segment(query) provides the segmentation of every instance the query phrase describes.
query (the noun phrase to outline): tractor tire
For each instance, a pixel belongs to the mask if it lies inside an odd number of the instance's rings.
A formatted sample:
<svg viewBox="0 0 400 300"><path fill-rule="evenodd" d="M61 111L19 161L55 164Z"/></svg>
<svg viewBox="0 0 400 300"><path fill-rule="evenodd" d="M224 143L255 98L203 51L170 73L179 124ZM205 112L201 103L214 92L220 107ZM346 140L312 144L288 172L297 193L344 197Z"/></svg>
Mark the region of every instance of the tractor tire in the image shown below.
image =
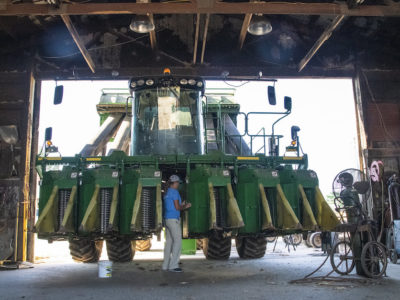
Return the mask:
<svg viewBox="0 0 400 300"><path fill-rule="evenodd" d="M256 259L264 257L266 250L267 241L265 237L246 237L242 238L236 238L236 248L240 258L247 259Z"/></svg>
<svg viewBox="0 0 400 300"><path fill-rule="evenodd" d="M321 232L316 232L312 234L310 238L311 243L314 248L321 248L322 246Z"/></svg>
<svg viewBox="0 0 400 300"><path fill-rule="evenodd" d="M302 234L293 234L292 237L292 241L294 246L298 246L302 243L303 239L303 238Z"/></svg>
<svg viewBox="0 0 400 300"><path fill-rule="evenodd" d="M203 240L201 239L196 239L196 250L202 250L203 248Z"/></svg>
<svg viewBox="0 0 400 300"><path fill-rule="evenodd" d="M313 234L309 233L307 234L307 238L303 240L306 246L310 248L313 247L311 241L311 235Z"/></svg>
<svg viewBox="0 0 400 300"><path fill-rule="evenodd" d="M69 240L69 244L70 254L72 258L75 262L90 263L94 263L98 262L101 255L103 244L103 240L95 241L85 238L81 238L79 239L73 239Z"/></svg>
<svg viewBox="0 0 400 300"><path fill-rule="evenodd" d="M135 254L135 241L132 241L128 239L118 238L113 238L115 239L107 240L106 242L107 252L109 260L113 262L131 262Z"/></svg>
<svg viewBox="0 0 400 300"><path fill-rule="evenodd" d="M135 250L138 251L148 251L150 250L152 245L151 243L151 239L146 239L148 240L137 240L136 243Z"/></svg>
<svg viewBox="0 0 400 300"><path fill-rule="evenodd" d="M203 246L202 248L203 252L207 259L216 260L225 260L229 259L231 251L231 244L232 242L230 237L211 237L202 239L203 241Z"/></svg>

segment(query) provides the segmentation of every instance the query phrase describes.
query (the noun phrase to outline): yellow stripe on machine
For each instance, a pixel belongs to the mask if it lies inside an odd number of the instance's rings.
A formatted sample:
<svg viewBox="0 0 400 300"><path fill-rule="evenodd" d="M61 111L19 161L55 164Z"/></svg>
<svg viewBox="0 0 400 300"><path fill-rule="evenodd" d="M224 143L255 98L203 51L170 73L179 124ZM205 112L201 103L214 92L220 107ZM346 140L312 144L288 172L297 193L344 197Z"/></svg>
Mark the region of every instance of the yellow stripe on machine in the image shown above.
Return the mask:
<svg viewBox="0 0 400 300"><path fill-rule="evenodd" d="M86 161L100 161L103 159L100 157L94 157L90 158L86 158Z"/></svg>
<svg viewBox="0 0 400 300"><path fill-rule="evenodd" d="M63 158L61 157L46 157L46 160L60 160Z"/></svg>
<svg viewBox="0 0 400 300"><path fill-rule="evenodd" d="M237 157L237 160L259 160L259 157Z"/></svg>
<svg viewBox="0 0 400 300"><path fill-rule="evenodd" d="M303 157L297 157L283 156L283 160L303 160Z"/></svg>

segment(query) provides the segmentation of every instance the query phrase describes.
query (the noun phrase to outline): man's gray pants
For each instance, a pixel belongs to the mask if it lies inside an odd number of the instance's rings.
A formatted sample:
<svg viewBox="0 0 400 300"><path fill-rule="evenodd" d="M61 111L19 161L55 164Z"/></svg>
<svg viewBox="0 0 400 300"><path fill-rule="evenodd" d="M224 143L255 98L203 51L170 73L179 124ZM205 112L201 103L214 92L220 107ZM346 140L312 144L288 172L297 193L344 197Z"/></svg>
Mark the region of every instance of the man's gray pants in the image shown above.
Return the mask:
<svg viewBox="0 0 400 300"><path fill-rule="evenodd" d="M164 249L164 260L162 268L164 270L169 270L179 268L179 262L181 253L182 235L180 220L176 219L165 219L166 241Z"/></svg>

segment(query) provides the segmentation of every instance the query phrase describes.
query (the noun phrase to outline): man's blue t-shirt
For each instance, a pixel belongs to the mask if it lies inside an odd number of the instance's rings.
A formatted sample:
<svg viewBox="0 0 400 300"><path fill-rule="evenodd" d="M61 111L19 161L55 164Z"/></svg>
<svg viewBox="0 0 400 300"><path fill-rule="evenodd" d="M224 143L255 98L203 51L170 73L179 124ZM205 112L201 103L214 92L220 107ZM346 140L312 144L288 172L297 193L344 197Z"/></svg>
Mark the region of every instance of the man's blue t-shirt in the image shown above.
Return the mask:
<svg viewBox="0 0 400 300"><path fill-rule="evenodd" d="M177 189L172 188L168 188L167 192L164 197L164 218L167 219L179 219L180 217L180 211L176 210L175 206L174 205L174 200L179 200L179 204L181 204L181 198L179 193Z"/></svg>

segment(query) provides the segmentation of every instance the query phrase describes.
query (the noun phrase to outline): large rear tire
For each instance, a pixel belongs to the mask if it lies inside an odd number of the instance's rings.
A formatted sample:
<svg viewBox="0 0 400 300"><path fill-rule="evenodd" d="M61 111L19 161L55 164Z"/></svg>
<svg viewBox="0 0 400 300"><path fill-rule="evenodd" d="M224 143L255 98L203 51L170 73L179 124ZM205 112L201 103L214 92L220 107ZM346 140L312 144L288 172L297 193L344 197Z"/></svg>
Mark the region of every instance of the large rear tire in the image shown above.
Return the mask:
<svg viewBox="0 0 400 300"><path fill-rule="evenodd" d="M93 263L98 262L101 255L103 244L103 240L95 241L91 240L87 238L82 238L76 239L69 240L69 246L70 252L72 259L76 262L89 263Z"/></svg>
<svg viewBox="0 0 400 300"><path fill-rule="evenodd" d="M236 239L236 248L240 258L249 259L255 259L264 257L266 251L266 247L267 241L265 237L247 237L239 238L241 237L237 238Z"/></svg>
<svg viewBox="0 0 400 300"><path fill-rule="evenodd" d="M229 237L219 237L211 236L211 237L203 239L203 252L207 259L220 260L225 260L229 259L231 251L231 238Z"/></svg>
<svg viewBox="0 0 400 300"><path fill-rule="evenodd" d="M146 239L148 240L137 240L136 243L135 250L138 251L148 251L150 250L152 245L151 243L151 239Z"/></svg>
<svg viewBox="0 0 400 300"><path fill-rule="evenodd" d="M128 262L132 261L133 258L135 253L135 241L132 241L128 239L118 238L113 238L115 239L108 240L106 241L107 251L108 257L110 261L115 262Z"/></svg>

